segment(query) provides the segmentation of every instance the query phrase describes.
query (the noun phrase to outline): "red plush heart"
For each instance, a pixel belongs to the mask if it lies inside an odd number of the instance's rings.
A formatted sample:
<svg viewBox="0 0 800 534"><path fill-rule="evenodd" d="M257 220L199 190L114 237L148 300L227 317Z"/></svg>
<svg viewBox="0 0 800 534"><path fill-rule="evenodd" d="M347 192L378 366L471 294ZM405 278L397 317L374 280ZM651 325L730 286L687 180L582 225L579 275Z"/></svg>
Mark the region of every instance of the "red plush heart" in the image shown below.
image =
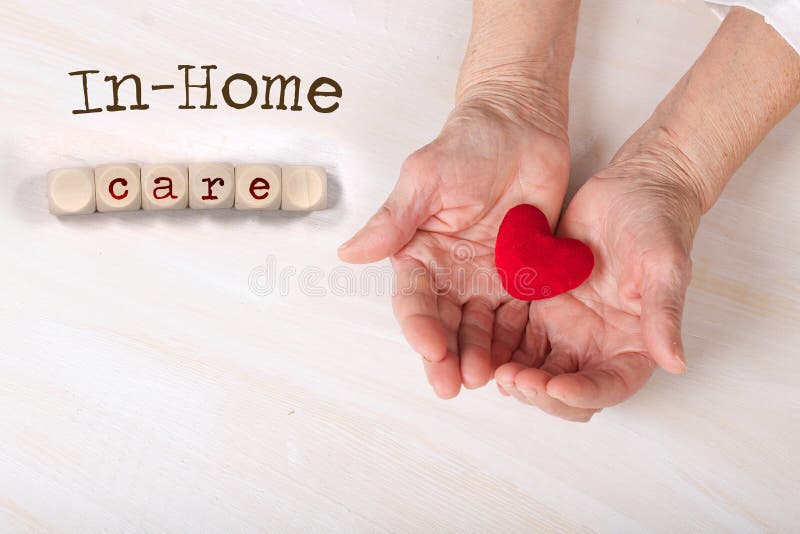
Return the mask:
<svg viewBox="0 0 800 534"><path fill-rule="evenodd" d="M496 241L495 262L504 287L514 297L526 301L550 298L573 289L583 283L590 275L594 265L594 257L589 247L579 240L553 237L546 216L535 206L523 204L510 209L501 223Z"/></svg>

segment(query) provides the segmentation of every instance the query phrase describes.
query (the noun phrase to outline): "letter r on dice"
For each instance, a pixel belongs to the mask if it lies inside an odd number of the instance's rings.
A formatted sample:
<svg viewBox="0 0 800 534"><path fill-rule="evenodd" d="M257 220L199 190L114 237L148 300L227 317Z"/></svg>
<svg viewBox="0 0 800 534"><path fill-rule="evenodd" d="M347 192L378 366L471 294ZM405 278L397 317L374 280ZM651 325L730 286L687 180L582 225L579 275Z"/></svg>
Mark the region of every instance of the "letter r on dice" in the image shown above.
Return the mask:
<svg viewBox="0 0 800 534"><path fill-rule="evenodd" d="M193 209L232 208L234 203L234 167L227 163L205 163L190 165L189 170L189 206Z"/></svg>

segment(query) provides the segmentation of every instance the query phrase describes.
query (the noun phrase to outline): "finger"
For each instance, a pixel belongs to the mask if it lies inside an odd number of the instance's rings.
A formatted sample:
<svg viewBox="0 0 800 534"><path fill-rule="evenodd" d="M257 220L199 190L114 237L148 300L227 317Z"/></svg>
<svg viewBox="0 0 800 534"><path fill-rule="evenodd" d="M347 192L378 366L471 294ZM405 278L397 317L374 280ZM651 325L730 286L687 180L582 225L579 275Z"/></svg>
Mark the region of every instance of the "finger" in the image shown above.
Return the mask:
<svg viewBox="0 0 800 534"><path fill-rule="evenodd" d="M447 399L457 396L462 382L461 377L458 354L458 329L461 322L462 308L458 303L444 298L438 298L438 313L445 330L447 354L443 360L435 362L427 361L423 359L425 372L429 383L440 398Z"/></svg>
<svg viewBox="0 0 800 534"><path fill-rule="evenodd" d="M522 403L529 404L528 399L516 388L515 381L515 377L527 367L522 364L513 361L499 367L495 373L495 380L500 391L507 396L512 396Z"/></svg>
<svg viewBox="0 0 800 534"><path fill-rule="evenodd" d="M429 361L440 361L446 357L446 333L438 311L437 296L432 285L432 281L429 273L422 263L415 259L407 257L395 257L392 261L396 276L396 286L392 301L394 312L404 335L411 347Z"/></svg>
<svg viewBox="0 0 800 534"><path fill-rule="evenodd" d="M524 394L514 387L510 387L508 390L510 396L514 398L519 402L530 406L532 404Z"/></svg>
<svg viewBox="0 0 800 534"><path fill-rule="evenodd" d="M458 354L459 350L458 341L458 333L462 318L462 308L461 303L442 297L437 300L438 308L438 312L445 329L447 340L447 350L451 351Z"/></svg>
<svg viewBox="0 0 800 534"><path fill-rule="evenodd" d="M496 310L493 328L491 349L492 369L496 369L501 365L510 361L513 353L520 345L528 319L529 303L514 299L503 304Z"/></svg>
<svg viewBox="0 0 800 534"><path fill-rule="evenodd" d="M669 372L678 374L686 371L684 350L681 335L681 326L685 295L688 282L680 272L672 272L664 275L654 275L645 282L642 298L642 333L644 341L649 353L658 365Z"/></svg>
<svg viewBox="0 0 800 534"><path fill-rule="evenodd" d="M515 376L527 367L517 362L512 361L499 367L495 372L494 378L498 385L502 386L507 391L510 389L515 387Z"/></svg>
<svg viewBox="0 0 800 534"><path fill-rule="evenodd" d="M448 351L444 359L436 362L424 361L425 370L429 383L433 388L438 397L444 399L449 399L458 395L461 385L461 379L458 354Z"/></svg>
<svg viewBox="0 0 800 534"><path fill-rule="evenodd" d="M598 410L572 406L565 403L553 397L548 394L548 383L555 379L551 373L537 368L526 368L515 375L515 386L525 397L529 403L536 406L546 413L574 422L588 422Z"/></svg>
<svg viewBox="0 0 800 534"><path fill-rule="evenodd" d="M596 409L615 405L629 398L645 384L652 374L654 369L653 362L641 353L628 353L603 362L598 368L583 369L575 373L562 374L555 376L547 382L546 391L548 395L570 406L581 408Z"/></svg>
<svg viewBox="0 0 800 534"><path fill-rule="evenodd" d="M546 330L539 321L537 312L532 305L529 315L529 319L525 329L524 335L518 349L512 354L512 360L523 364L528 367L537 367L541 365L549 351L549 343Z"/></svg>
<svg viewBox="0 0 800 534"><path fill-rule="evenodd" d="M464 386L470 389L481 387L489 381L492 372L491 355L492 334L494 319L494 310L484 299L474 298L467 302L464 306L458 338L461 376Z"/></svg>
<svg viewBox="0 0 800 534"><path fill-rule="evenodd" d="M368 263L380 260L398 252L413 236L420 225L438 211L435 198L435 186L437 182L434 176L429 176L428 167L417 163L417 159L410 159L404 166L396 186L384 203L359 232L339 248L338 255L344 261L351 263Z"/></svg>
<svg viewBox="0 0 800 534"><path fill-rule="evenodd" d="M555 349L548 354L539 368L533 367L523 369L515 377L514 385L525 397L529 403L536 406L546 413L571 421L580 422L588 422L597 410L571 406L549 395L547 391L548 384L555 375L577 371L578 367L577 357L567 351Z"/></svg>
<svg viewBox="0 0 800 534"><path fill-rule="evenodd" d="M547 382L552 378L551 374L536 368L530 368L517 362L512 361L498 368L495 374L496 381L504 390L521 401L535 406L547 413L570 421L581 422L587 422L599 410L578 408L569 406L558 400L548 396L546 392Z"/></svg>

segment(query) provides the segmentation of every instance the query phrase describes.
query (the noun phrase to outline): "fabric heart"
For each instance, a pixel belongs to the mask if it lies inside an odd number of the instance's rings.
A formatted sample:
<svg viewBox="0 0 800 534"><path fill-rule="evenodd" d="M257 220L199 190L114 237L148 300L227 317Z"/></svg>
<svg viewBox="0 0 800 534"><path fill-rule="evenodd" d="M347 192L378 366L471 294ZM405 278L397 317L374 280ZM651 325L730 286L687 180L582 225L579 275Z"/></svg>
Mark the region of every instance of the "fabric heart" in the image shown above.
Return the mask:
<svg viewBox="0 0 800 534"><path fill-rule="evenodd" d="M553 237L545 214L533 205L521 204L509 210L501 223L496 241L495 262L504 287L514 297L526 301L550 298L573 289L583 283L590 275L594 266L594 257L589 247L579 240Z"/></svg>

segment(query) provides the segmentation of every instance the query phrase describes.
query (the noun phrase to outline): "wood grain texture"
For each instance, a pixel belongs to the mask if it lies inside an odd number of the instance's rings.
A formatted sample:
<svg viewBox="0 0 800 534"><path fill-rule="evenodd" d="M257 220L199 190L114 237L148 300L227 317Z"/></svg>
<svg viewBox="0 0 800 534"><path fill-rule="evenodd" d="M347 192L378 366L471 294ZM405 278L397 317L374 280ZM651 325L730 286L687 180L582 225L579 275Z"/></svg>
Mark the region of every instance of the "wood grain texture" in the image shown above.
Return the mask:
<svg viewBox="0 0 800 534"><path fill-rule="evenodd" d="M436 134L448 112L469 26L469 2L463 0L386 2L364 0L213 2L29 2L5 0L0 4L0 114L0 285L0 532L490 531L794 531L800 523L800 396L800 211L800 113L788 117L745 164L701 226L694 252L695 270L684 323L690 373L680 378L659 373L635 399L600 414L588 425L567 424L498 396L493 387L464 393L454 401L436 401L393 319L387 295L365 281L387 275L387 264L344 271L334 252L391 190L402 158ZM572 85L573 190L606 162L698 55L718 23L699 0L584 1ZM59 219L47 214L44 176L50 168L111 162L222 161L325 165L330 175L328 210L308 214L236 212L142 212ZM155 92L148 111L70 115L83 99L72 70L95 67L107 74L138 73L147 84L182 83L177 64L219 64L221 74L331 76L343 85L342 108L331 115L246 109L178 110L182 92ZM292 276L285 290L266 291L262 278L270 266ZM329 285L331 274L349 272L360 283L350 295ZM300 274L320 273L319 292L300 289Z"/></svg>

